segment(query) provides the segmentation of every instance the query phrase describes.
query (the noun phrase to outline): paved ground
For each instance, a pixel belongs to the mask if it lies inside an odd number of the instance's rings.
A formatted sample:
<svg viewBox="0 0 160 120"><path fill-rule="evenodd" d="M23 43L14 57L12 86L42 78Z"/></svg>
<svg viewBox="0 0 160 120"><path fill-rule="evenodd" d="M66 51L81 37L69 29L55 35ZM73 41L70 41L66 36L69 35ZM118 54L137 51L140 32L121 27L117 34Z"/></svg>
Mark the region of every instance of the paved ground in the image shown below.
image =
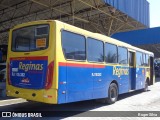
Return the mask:
<svg viewBox="0 0 160 120"><path fill-rule="evenodd" d="M159 83L158 81L155 85L149 87L150 90L147 92L143 92L139 91L130 93L128 94L124 94L119 96L119 100L114 104L110 105L103 104L99 102L96 102L92 100L79 102L66 104L60 105L52 105L40 103L32 102L26 102L25 100L21 99L20 100L21 103L16 103L16 104L8 102L4 103L0 102L0 111L32 111L36 112L37 110L40 111L53 111L51 112L60 111L78 111L76 112L70 112L69 114L65 115L67 113L59 112L65 117L61 117L61 118L62 119L69 120L74 118L75 119L73 116L75 116L77 120L78 119L84 119L84 118L76 117L77 116L85 116L90 113L85 112L83 111L93 111L91 114L95 116L100 116L100 113L96 111L108 111L106 114L113 110L113 114L117 115L120 113L114 111L153 111L154 114L157 110L160 116L160 79L158 79ZM112 120L118 119L121 120L127 119L128 120L134 119L135 120L160 120L160 118L154 117L156 118L144 118L140 117L134 118L130 117L127 117L123 118L109 118L106 119ZM98 117L94 118L85 117L86 120L87 119L94 119L98 120L101 119L105 119L107 118L102 117ZM130 114L132 115L132 113L125 112L123 113L123 112L119 114ZM49 119L53 119L51 118L47 118L47 120ZM7 104L7 105L4 104L8 103ZM11 104L13 105L8 105ZM102 115L103 116L105 113ZM59 119L60 119L60 118L56 118Z"/></svg>
<svg viewBox="0 0 160 120"><path fill-rule="evenodd" d="M4 82L0 82L0 100L1 98L6 96L5 91L6 87L6 83Z"/></svg>

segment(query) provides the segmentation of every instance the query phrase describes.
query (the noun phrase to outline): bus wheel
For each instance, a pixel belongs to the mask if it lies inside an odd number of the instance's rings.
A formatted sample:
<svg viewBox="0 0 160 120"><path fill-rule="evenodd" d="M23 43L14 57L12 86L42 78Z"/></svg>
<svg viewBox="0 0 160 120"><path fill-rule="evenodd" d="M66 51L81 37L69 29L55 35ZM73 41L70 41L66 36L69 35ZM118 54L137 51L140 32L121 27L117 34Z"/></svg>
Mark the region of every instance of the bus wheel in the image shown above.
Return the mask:
<svg viewBox="0 0 160 120"><path fill-rule="evenodd" d="M145 92L149 91L148 90L148 81L146 81L145 84L145 88L142 90Z"/></svg>
<svg viewBox="0 0 160 120"><path fill-rule="evenodd" d="M118 98L118 88L116 84L115 83L111 83L109 87L108 94L107 103L112 104L116 102Z"/></svg>

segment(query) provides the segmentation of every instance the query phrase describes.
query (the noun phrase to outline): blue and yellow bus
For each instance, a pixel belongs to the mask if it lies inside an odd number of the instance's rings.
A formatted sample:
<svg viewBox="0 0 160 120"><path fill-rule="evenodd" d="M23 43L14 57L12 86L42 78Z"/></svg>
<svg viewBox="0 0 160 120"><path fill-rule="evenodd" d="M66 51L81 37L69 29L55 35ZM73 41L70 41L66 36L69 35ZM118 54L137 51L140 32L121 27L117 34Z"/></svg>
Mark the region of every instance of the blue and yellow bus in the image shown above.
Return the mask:
<svg viewBox="0 0 160 120"><path fill-rule="evenodd" d="M22 98L29 100L53 104L58 104L94 99L102 99L110 104L116 102L119 94L127 93L131 91L143 89L147 90L149 85L154 84L155 80L154 81L153 60L154 54L150 52L140 49L123 42L111 38L97 33L93 33L77 27L55 20L44 20L40 21L36 21L22 24L16 26L10 30L8 47L7 70L7 95L15 97Z"/></svg>

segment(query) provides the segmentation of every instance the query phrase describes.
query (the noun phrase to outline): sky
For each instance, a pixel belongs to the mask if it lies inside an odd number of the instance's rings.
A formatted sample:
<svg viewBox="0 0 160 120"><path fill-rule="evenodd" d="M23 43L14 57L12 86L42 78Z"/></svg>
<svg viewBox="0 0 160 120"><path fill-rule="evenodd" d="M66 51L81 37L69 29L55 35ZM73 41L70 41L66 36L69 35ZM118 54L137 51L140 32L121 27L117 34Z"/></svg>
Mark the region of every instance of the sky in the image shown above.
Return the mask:
<svg viewBox="0 0 160 120"><path fill-rule="evenodd" d="M150 4L150 27L160 27L160 0L147 0Z"/></svg>

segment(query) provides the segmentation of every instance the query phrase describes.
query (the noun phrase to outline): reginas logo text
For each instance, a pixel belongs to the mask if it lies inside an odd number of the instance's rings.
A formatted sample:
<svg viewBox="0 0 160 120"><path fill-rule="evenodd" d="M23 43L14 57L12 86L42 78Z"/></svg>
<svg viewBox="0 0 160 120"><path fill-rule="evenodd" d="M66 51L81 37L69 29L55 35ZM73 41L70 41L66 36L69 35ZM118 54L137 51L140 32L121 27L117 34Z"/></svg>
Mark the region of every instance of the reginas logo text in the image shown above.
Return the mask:
<svg viewBox="0 0 160 120"><path fill-rule="evenodd" d="M43 64L32 64L32 62L28 63L30 64L25 64L22 62L20 62L19 65L19 69L26 71L25 72L33 70L38 70L39 71L43 70Z"/></svg>
<svg viewBox="0 0 160 120"><path fill-rule="evenodd" d="M114 66L113 69L113 75L117 75L119 77L122 75L129 75L129 69L127 68L118 67Z"/></svg>

